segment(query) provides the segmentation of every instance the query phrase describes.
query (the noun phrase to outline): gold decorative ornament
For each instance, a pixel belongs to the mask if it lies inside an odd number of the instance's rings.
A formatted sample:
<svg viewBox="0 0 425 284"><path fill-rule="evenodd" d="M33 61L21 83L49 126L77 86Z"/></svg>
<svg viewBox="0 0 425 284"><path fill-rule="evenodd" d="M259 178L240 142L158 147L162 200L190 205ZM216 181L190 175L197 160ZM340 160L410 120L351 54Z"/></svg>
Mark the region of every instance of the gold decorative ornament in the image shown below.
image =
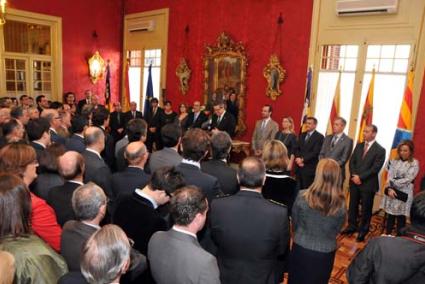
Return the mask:
<svg viewBox="0 0 425 284"><path fill-rule="evenodd" d="M180 90L184 96L186 94L189 88L189 82L191 74L191 71L189 67L185 58L181 58L180 60L180 64L178 66L176 70L176 75L179 79L180 87L179 85Z"/></svg>
<svg viewBox="0 0 425 284"><path fill-rule="evenodd" d="M280 85L286 77L286 70L284 70L280 63L277 54L271 55L269 63L266 66L263 71L263 74L266 79L268 84L266 90L266 95L272 99L272 100L276 100L283 93L280 89Z"/></svg>
<svg viewBox="0 0 425 284"><path fill-rule="evenodd" d="M218 37L215 45L210 45L206 46L204 56L204 101L208 112L211 111L213 106L216 101L229 101L236 99L236 101L233 101L239 110L237 118L236 135L241 136L246 132L245 115L246 77L247 58L244 46L241 42L236 42L227 34L223 32Z"/></svg>
<svg viewBox="0 0 425 284"><path fill-rule="evenodd" d="M0 0L0 25L4 25L6 22L5 16L6 14L6 7L7 1L5 0Z"/></svg>
<svg viewBox="0 0 425 284"><path fill-rule="evenodd" d="M91 80L94 85L97 81L97 80L103 77L103 74L105 70L105 64L104 60L100 55L98 51L96 51L92 57L88 59L89 71Z"/></svg>

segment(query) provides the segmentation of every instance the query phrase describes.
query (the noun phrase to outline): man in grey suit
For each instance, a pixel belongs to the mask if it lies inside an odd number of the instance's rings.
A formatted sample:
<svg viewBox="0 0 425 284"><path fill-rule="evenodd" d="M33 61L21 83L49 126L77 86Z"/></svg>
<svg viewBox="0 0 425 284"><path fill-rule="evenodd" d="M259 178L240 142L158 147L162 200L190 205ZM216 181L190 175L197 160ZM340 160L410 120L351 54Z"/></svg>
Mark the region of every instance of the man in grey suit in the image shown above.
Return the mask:
<svg viewBox="0 0 425 284"><path fill-rule="evenodd" d="M275 136L279 129L278 125L271 117L272 111L272 107L269 105L264 105L262 109L262 119L257 121L253 134L252 139L252 148L256 156L261 156L262 152L263 145L268 141L274 139Z"/></svg>
<svg viewBox="0 0 425 284"><path fill-rule="evenodd" d="M181 140L182 132L181 128L173 124L165 124L161 129L161 135L164 148L162 150L154 152L149 158L148 167L150 172L153 173L158 169L165 166L177 166L181 162L183 158L179 155L178 150Z"/></svg>
<svg viewBox="0 0 425 284"><path fill-rule="evenodd" d="M171 199L170 206L170 211L175 223L171 230L164 232L158 232L154 234L150 240L148 248L148 258L150 262L152 274L155 280L159 284L164 284L173 283L177 284L194 283L200 283L204 284L213 283L220 283L218 265L215 257L200 247L196 235L203 227L205 223L208 209L208 203L202 191L195 187L187 186L176 191Z"/></svg>
<svg viewBox="0 0 425 284"><path fill-rule="evenodd" d="M349 158L351 154L353 147L353 140L349 137L343 132L346 125L346 120L341 117L337 117L333 123L333 134L326 136L323 143L319 156L319 159L328 158L334 159L340 166L343 179L345 178L345 165Z"/></svg>

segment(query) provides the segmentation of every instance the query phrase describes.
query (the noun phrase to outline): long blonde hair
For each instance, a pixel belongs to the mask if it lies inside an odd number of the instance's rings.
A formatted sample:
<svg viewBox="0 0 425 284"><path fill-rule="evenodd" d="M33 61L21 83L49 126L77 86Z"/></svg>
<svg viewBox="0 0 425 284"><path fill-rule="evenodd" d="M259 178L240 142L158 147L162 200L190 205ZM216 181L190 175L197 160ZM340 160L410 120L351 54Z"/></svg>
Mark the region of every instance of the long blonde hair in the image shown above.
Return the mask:
<svg viewBox="0 0 425 284"><path fill-rule="evenodd" d="M282 123L284 119L285 121L285 119L289 121L290 124L289 131L294 134L295 133L294 128L294 121L292 117L290 116L286 116L282 118Z"/></svg>
<svg viewBox="0 0 425 284"><path fill-rule="evenodd" d="M325 216L336 215L339 210L345 207L345 198L342 189L342 183L341 170L339 165L334 159L321 159L317 166L314 181L304 194L304 196L310 208L315 209L324 214Z"/></svg>

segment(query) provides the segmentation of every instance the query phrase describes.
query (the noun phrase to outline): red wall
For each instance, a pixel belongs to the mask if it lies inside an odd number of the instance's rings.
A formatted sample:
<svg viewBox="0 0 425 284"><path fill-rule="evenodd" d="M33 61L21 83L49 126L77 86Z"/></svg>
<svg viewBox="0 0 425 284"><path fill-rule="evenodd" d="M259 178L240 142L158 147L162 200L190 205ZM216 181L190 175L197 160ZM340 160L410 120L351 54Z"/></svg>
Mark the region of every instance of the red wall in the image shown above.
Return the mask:
<svg viewBox="0 0 425 284"><path fill-rule="evenodd" d="M160 0L152 1L126 0L125 5L126 14L164 8L169 8L169 28L167 70L167 98L173 101L176 110L179 102L191 103L195 100L203 100L203 53L207 44L214 44L218 35L223 31L228 32L235 41L242 41L246 49L248 60L246 89L247 93L247 125L252 126L259 117L262 104L271 104L274 108L274 118L280 122L283 115L289 115L293 117L298 125L301 115L305 86L312 12L312 0L293 1L271 0L264 1L254 0L235 1L229 0L194 1L190 0ZM279 43L273 50L277 29L277 18L281 12L284 19L281 35L281 62L286 70L288 77L282 86L283 94L276 102L265 96L266 81L262 74L272 52L278 52ZM183 52L185 37L184 28L189 24L188 47L188 59L192 74L189 93L183 96L178 89L178 82L175 71ZM249 127L244 139L250 139L253 127Z"/></svg>
<svg viewBox="0 0 425 284"><path fill-rule="evenodd" d="M104 79L96 84L92 84L89 78L87 60L97 49L106 62L109 58L111 69L111 86L112 100L118 100L119 96L121 79L120 65L122 45L122 23L123 19L122 6L123 1L85 0L62 1L54 0L33 1L23 0L13 0L8 2L8 6L17 9L57 16L62 18L62 40L63 62L63 92L71 91L76 92L78 98L83 97L85 89L90 89L97 93L103 102L104 97L105 81ZM92 33L96 30L98 37L96 41L92 36Z"/></svg>

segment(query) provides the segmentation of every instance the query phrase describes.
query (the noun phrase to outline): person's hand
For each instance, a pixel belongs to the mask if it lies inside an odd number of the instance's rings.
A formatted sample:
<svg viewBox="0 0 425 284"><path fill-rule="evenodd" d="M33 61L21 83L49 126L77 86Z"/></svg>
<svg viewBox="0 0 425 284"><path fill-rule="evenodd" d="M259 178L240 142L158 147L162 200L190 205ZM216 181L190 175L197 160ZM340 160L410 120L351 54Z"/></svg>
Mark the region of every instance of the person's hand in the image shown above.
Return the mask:
<svg viewBox="0 0 425 284"><path fill-rule="evenodd" d="M122 133L124 129L123 128L119 128L118 130L117 128L117 132L121 134Z"/></svg>
<svg viewBox="0 0 425 284"><path fill-rule="evenodd" d="M391 188L388 188L388 196L389 196L394 199L398 196L397 195L395 191Z"/></svg>
<svg viewBox="0 0 425 284"><path fill-rule="evenodd" d="M295 159L295 163L300 167L303 167L304 166L303 159L299 157Z"/></svg>
<svg viewBox="0 0 425 284"><path fill-rule="evenodd" d="M357 185L361 185L362 183L360 177L357 175L353 175L351 179L352 182Z"/></svg>

